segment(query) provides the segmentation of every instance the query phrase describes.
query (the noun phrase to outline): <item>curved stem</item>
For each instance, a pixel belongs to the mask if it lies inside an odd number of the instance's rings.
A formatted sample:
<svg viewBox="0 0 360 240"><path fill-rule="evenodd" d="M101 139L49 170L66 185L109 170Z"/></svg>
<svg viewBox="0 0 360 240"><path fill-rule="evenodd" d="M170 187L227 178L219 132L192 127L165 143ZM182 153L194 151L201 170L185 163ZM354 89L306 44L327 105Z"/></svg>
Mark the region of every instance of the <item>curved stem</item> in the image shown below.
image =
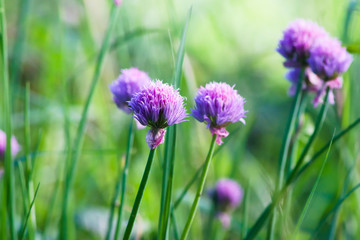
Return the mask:
<svg viewBox="0 0 360 240"><path fill-rule="evenodd" d="M154 155L156 150L156 147L155 149L151 149L149 155L148 159L143 176L136 197L127 226L125 232L123 240L127 240L129 239L136 217L143 195L147 182L150 172L152 164L154 159Z"/></svg>
<svg viewBox="0 0 360 240"><path fill-rule="evenodd" d="M186 239L190 230L190 228L195 217L196 212L199 202L201 196L203 192L204 187L207 175L210 165L214 150L216 137L215 133L212 138L211 144L210 147L205 163L205 165L202 172L200 183L198 187L194 201L184 229L182 235L180 239L182 240Z"/></svg>

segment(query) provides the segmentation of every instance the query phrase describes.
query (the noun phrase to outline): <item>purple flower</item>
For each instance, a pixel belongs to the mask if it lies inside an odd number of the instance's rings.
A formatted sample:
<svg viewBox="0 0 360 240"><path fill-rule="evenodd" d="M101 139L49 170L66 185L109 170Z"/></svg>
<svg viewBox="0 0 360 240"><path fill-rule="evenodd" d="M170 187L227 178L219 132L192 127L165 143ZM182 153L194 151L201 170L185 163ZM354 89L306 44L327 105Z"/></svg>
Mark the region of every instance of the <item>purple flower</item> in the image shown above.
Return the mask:
<svg viewBox="0 0 360 240"><path fill-rule="evenodd" d="M210 190L210 195L215 205L216 215L222 223L224 227L228 227L230 223L231 219L228 212L236 208L241 203L243 196L243 190L239 184L235 181L230 179L220 179L214 188Z"/></svg>
<svg viewBox="0 0 360 240"><path fill-rule="evenodd" d="M148 145L152 150L164 141L165 129L168 126L180 123L184 121L187 114L184 105L184 98L179 94L178 90L175 90L172 86L165 84L158 80L155 82L151 82L146 88L135 94L133 98L129 102L129 108L133 111L135 119L144 126L149 126L152 128L148 131L146 139Z"/></svg>
<svg viewBox="0 0 360 240"><path fill-rule="evenodd" d="M204 87L200 87L195 98L195 108L191 109L193 117L197 119L198 121L207 123L207 128L209 128L212 134L216 134L217 136L216 141L218 145L222 144L221 137L227 137L229 133L226 131L225 127L231 123L235 122L240 121L245 124L245 119L244 121L246 111L244 110L244 106L245 100L237 92L234 88L225 83L212 82L208 84Z"/></svg>
<svg viewBox="0 0 360 240"><path fill-rule="evenodd" d="M4 158L5 153L6 149L6 134L1 129L0 131L0 160L1 162ZM20 150L20 146L17 141L15 137L12 137L11 140L11 154L13 158Z"/></svg>
<svg viewBox="0 0 360 240"><path fill-rule="evenodd" d="M283 33L283 38L279 42L277 50L286 60L284 63L284 67L302 67L307 65L307 59L309 56L310 50L316 39L323 37L328 37L328 33L324 29L313 22L301 19L291 22L290 24Z"/></svg>
<svg viewBox="0 0 360 240"><path fill-rule="evenodd" d="M110 90L113 94L113 99L119 109L120 109L127 113L132 113L128 106L128 101L130 101L134 94L138 92L143 88L147 86L151 81L149 77L145 72L141 71L136 68L130 68L128 69L121 69L121 73L117 79L109 86Z"/></svg>
<svg viewBox="0 0 360 240"><path fill-rule="evenodd" d="M341 76L342 73L346 72L350 65L353 59L351 55L347 52L346 48L342 47L341 42L334 38L328 38L322 38L317 40L314 44L310 51L310 55L308 61L309 65L313 72L319 76L322 80L327 81L333 80Z"/></svg>
<svg viewBox="0 0 360 240"><path fill-rule="evenodd" d="M328 100L330 104L334 104L334 98L333 89L337 89L342 87L342 78L337 78L333 80L325 82L321 79L314 73L313 73L309 67L305 71L305 77L304 81L302 85L302 91L313 92L316 94L313 103L314 107L323 102L323 98L326 92L326 87L330 87L330 90ZM292 83L289 90L289 96L294 96L296 91L297 84L299 80L300 76L301 68L296 68L289 70L285 77Z"/></svg>
<svg viewBox="0 0 360 240"><path fill-rule="evenodd" d="M122 4L122 0L114 0L114 2L116 6L120 6Z"/></svg>

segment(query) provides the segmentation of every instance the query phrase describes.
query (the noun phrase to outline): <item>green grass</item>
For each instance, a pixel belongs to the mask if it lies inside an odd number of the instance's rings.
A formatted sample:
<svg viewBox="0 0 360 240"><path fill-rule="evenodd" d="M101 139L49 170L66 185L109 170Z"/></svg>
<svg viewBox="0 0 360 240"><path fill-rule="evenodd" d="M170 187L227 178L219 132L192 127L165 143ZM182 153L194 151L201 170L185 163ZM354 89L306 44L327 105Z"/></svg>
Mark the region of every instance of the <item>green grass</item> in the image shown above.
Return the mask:
<svg viewBox="0 0 360 240"><path fill-rule="evenodd" d="M187 239L206 238L206 234L219 230L215 238L242 239L257 227L256 239L267 239L266 224L276 205L283 207L268 235L278 238L285 238L295 231L298 238L320 239L337 238L355 238L360 235L360 227L355 224L360 215L358 204L360 198L358 165L360 137L359 81L360 77L359 46L359 1L330 0L326 2L306 0L299 2L281 0L227 1L123 1L121 6L113 9L113 1L5 1L1 0L0 47L0 129L16 137L21 146L21 152L12 160L9 153L0 164L5 173L0 179L0 239L34 239L34 235L48 239L107 239L122 238L132 211L149 150L145 140L147 129L135 131L132 147L129 151L129 115L122 113L113 102L108 86L119 74L122 68L136 67L148 73L151 78L173 84L185 98L187 113L194 107L194 95L199 87L213 81L230 83L246 99L245 108L248 112L245 125L235 123L226 127L230 133L222 145L216 147L194 218ZM197 122L190 114L186 121L167 130L166 143L159 145L131 234L142 239L180 239L188 218L208 151L211 135L205 124ZM284 77L287 70L282 66L283 59L275 50L285 27L295 18L306 18L317 22L333 36L337 36L354 56L354 62L344 77L343 88L335 93L335 105L329 105L325 119L321 118L326 109L312 107L313 93L308 94L300 107L299 114L291 114L292 105L297 99L286 95L290 84ZM212 203L207 193L220 178L233 178L243 187L245 195L240 206L231 213L232 223L228 229L222 229L217 220L209 227ZM296 148L290 141L298 126L303 126L296 134ZM277 198L277 191L287 197L284 202ZM41 186L35 192L38 182Z"/></svg>

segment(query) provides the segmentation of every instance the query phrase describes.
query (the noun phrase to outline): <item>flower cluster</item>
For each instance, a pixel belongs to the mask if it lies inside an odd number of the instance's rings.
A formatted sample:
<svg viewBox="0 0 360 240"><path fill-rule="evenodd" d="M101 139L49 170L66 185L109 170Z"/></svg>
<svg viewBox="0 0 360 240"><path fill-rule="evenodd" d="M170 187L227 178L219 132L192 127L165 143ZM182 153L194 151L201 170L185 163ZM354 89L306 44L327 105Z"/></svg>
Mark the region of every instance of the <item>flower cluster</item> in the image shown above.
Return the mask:
<svg viewBox="0 0 360 240"><path fill-rule="evenodd" d="M352 57L341 44L337 39L333 38L322 28L313 22L300 19L292 22L284 32L283 37L279 42L277 50L285 59L284 66L292 69L287 73L286 77L292 84L289 91L289 95L294 95L298 81L300 80L300 71L305 68L305 80L302 86L302 90L316 93L313 103L316 106L323 101L322 99L328 87L331 91L329 93L329 103L334 104L334 96L332 90L337 89L342 87L342 74L347 71L352 61Z"/></svg>
<svg viewBox="0 0 360 240"><path fill-rule="evenodd" d="M184 98L179 94L178 90L175 90L172 86L165 84L158 80L151 83L145 88L133 96L129 103L130 108L134 114L134 118L138 120L141 125L151 127L147 134L146 140L149 147L153 149L164 141L165 128L171 125L177 124L184 121L186 116L186 111L184 107Z"/></svg>
<svg viewBox="0 0 360 240"><path fill-rule="evenodd" d="M225 83L212 82L208 84L204 87L200 87L195 98L195 108L191 109L193 117L197 119L198 121L207 123L207 128L209 128L212 134L218 135L216 141L218 145L222 144L221 137L227 137L229 134L225 128L228 124L240 121L245 124L245 119L244 121L246 111L244 110L244 106L245 100L237 92L234 88Z"/></svg>
<svg viewBox="0 0 360 240"><path fill-rule="evenodd" d="M209 194L215 206L217 216L222 223L224 227L228 227L230 223L231 219L229 213L229 212L237 207L241 203L243 196L243 190L239 184L233 180L229 179L220 179L214 188L210 190Z"/></svg>
<svg viewBox="0 0 360 240"><path fill-rule="evenodd" d="M132 113L137 123L143 127L149 125L150 129L147 134L146 141L149 147L153 149L163 142L166 130L166 127L183 122L187 115L184 106L184 98L173 87L158 80L152 81L147 74L134 67L129 69L123 69L120 76L110 86L110 90L113 95L113 99L119 109L127 113ZM245 113L244 106L245 100L237 92L234 88L225 83L218 83L214 82L208 84L204 87L200 87L195 98L195 108L191 110L193 115L198 121L207 123L207 128L209 128L212 135L216 134L216 141L219 146L222 142L221 138L225 137L229 134L225 128L228 124L240 121L245 124Z"/></svg>

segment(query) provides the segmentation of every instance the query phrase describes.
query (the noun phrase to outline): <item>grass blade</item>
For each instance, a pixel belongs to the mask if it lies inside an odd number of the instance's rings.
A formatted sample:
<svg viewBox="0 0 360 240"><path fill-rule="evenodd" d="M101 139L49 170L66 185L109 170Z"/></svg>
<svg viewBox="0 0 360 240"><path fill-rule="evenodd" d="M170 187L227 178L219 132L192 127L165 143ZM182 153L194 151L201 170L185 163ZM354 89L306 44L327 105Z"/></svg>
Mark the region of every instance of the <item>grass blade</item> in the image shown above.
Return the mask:
<svg viewBox="0 0 360 240"><path fill-rule="evenodd" d="M328 106L328 102L329 88L327 90L324 102L317 118L314 130L303 150L299 158L295 167L292 171L286 182L280 191L275 193L274 199L270 205L264 210L262 214L257 220L254 225L250 230L245 238L246 240L253 239L256 237L265 222L268 216L267 214L272 212L291 184L296 178L298 172L313 142L317 136L321 128L325 118ZM272 226L268 232L268 237L273 237L273 231L274 227ZM270 224L273 225L275 224L274 217L270 219Z"/></svg>
<svg viewBox="0 0 360 240"><path fill-rule="evenodd" d="M8 221L10 233L10 239L13 240L17 239L17 236L15 228L15 194L14 171L14 167L12 162L11 149L12 124L11 117L11 97L9 85L8 62L7 30L6 23L5 11L5 7L4 0L0 0L0 28L1 32L0 41L1 63L1 69L0 69L2 77L2 92L4 107L4 111L2 115L4 119L5 124L6 144L4 167L5 169L5 180L6 184L3 196L7 198L6 202L7 202Z"/></svg>
<svg viewBox="0 0 360 240"><path fill-rule="evenodd" d="M324 161L323 162L317 177L314 185L307 200L305 205L302 211L299 219L296 225L293 235L296 239L296 236L298 232L307 213L316 190L323 172L326 163L328 159L329 154L331 149L332 143L333 140L335 135L335 131L334 131L326 156Z"/></svg>
<svg viewBox="0 0 360 240"><path fill-rule="evenodd" d="M241 236L243 237L246 235L248 222L249 203L250 195L250 186L249 181L246 185L244 193L244 199L242 213L242 221Z"/></svg>
<svg viewBox="0 0 360 240"><path fill-rule="evenodd" d="M31 213L31 211L35 203L36 197L40 186L40 182L37 186L37 187L35 191L34 196L31 203L26 217L25 220L24 227L23 225L22 230L20 234L20 238L18 239L24 239L28 221Z"/></svg>
<svg viewBox="0 0 360 240"><path fill-rule="evenodd" d="M360 187L360 183L359 183L356 185L341 198L339 199L332 209L329 210L327 214L323 217L321 221L318 225L315 231L314 230L315 234L311 237L315 238L317 234L323 225L324 225L331 214L337 211L345 200L349 197Z"/></svg>
<svg viewBox="0 0 360 240"><path fill-rule="evenodd" d="M25 98L25 102L24 121L25 125L24 132L25 145L26 167L26 177L27 175L26 182L27 190L28 198L27 196L28 202L29 200L34 198L34 189L32 175L34 167L32 163L32 159L30 156L30 83L28 82L26 83ZM29 228L28 227L29 235L29 239L35 239L36 227L36 219L35 206L33 206L30 211Z"/></svg>
<svg viewBox="0 0 360 240"><path fill-rule="evenodd" d="M292 104L291 110L285 130L285 134L282 140L282 144L279 157L279 162L278 177L275 188L275 193L282 186L286 170L289 149L293 132L301 103L302 97L302 83L304 80L305 73L305 69L303 67L300 74L299 79L297 86L295 97ZM273 239L274 230L276 222L277 216L276 210L273 214L269 223L268 233L268 239Z"/></svg>
<svg viewBox="0 0 360 240"><path fill-rule="evenodd" d="M73 152L70 156L69 166L68 166L65 182L63 200L62 212L60 228L59 230L61 239L66 239L68 232L67 227L69 194L75 173L75 170L82 146L85 129L89 108L99 79L105 56L109 48L110 44L110 39L112 31L115 25L119 9L114 3L111 12L111 14L107 31L99 53L95 68L94 74L88 96L82 113L74 144L73 145Z"/></svg>
<svg viewBox="0 0 360 240"><path fill-rule="evenodd" d="M335 143L348 133L355 127L360 123L360 118L359 118L356 120L346 128L339 133L334 137L332 141L330 141L326 144L318 151L314 154L312 158L300 169L296 175L293 180L294 181L304 173L309 167L313 165L316 161L326 150L333 142L333 144Z"/></svg>
<svg viewBox="0 0 360 240"><path fill-rule="evenodd" d="M125 195L126 189L127 177L130 159L131 151L134 139L134 133L133 124L134 120L132 118L130 121L128 137L128 143L125 164L123 168L122 175L121 186L120 205L118 211L118 215L115 232L115 238L113 239L118 239L118 238L120 231L122 215L122 211L125 203ZM118 198L118 197L117 195L116 197L115 202ZM118 182L120 185L120 178Z"/></svg>
<svg viewBox="0 0 360 240"><path fill-rule="evenodd" d="M166 191L164 195L162 192L161 206L159 224L159 233L160 239L166 239L167 237L168 228L170 217L170 213L172 210L171 204L172 194L175 159L176 130L176 125L174 125L169 127L166 140L165 149L164 167L163 178L163 192ZM175 70L173 80L173 84L175 88L179 88L181 79L182 71L182 67L185 53L185 49L186 35L192 11L192 7L190 7L182 34L181 40L179 48L175 65Z"/></svg>
<svg viewBox="0 0 360 240"><path fill-rule="evenodd" d="M22 0L24 1L20 1L19 6L20 6L18 15L17 24L16 38L13 46L12 55L12 59L10 67L10 71L12 79L12 96L14 100L17 94L19 83L18 77L20 72L23 50L25 42L25 39L27 28L26 24L28 16L29 4L29 0Z"/></svg>

